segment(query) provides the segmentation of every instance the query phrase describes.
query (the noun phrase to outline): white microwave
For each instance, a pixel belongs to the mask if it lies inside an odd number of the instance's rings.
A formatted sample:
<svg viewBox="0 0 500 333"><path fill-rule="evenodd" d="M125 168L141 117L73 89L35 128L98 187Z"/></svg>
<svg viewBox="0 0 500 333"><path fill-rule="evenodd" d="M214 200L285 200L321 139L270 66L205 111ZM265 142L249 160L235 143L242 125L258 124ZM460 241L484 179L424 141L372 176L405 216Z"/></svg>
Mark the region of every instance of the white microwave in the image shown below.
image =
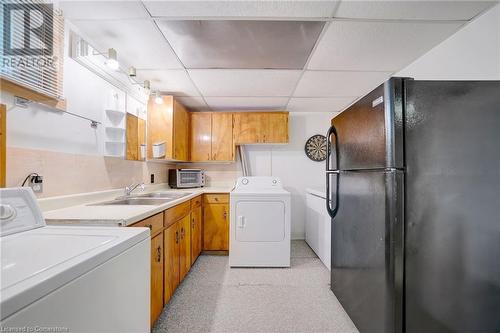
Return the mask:
<svg viewBox="0 0 500 333"><path fill-rule="evenodd" d="M205 178L204 171L200 169L169 169L168 180L169 186L172 188L188 188L203 187L205 184Z"/></svg>

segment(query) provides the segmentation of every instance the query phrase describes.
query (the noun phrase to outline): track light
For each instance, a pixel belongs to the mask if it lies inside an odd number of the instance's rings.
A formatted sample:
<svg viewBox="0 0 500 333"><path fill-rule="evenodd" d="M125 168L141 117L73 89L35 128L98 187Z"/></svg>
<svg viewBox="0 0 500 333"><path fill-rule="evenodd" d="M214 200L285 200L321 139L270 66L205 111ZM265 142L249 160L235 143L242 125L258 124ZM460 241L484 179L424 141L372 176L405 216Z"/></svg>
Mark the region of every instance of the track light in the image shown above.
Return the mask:
<svg viewBox="0 0 500 333"><path fill-rule="evenodd" d="M155 103L158 104L163 104L163 99L159 91L158 90L155 94Z"/></svg>
<svg viewBox="0 0 500 333"><path fill-rule="evenodd" d="M149 80L145 80L143 84L143 88L144 88L146 94L149 95L151 91L151 87L150 82Z"/></svg>
<svg viewBox="0 0 500 333"><path fill-rule="evenodd" d="M119 68L119 64L117 60L117 53L115 49L111 48L109 49L108 50L108 58L106 61L106 65L112 69L114 70L118 70Z"/></svg>
<svg viewBox="0 0 500 333"><path fill-rule="evenodd" d="M136 68L132 66L130 66L128 70L128 73L129 77L136 77Z"/></svg>

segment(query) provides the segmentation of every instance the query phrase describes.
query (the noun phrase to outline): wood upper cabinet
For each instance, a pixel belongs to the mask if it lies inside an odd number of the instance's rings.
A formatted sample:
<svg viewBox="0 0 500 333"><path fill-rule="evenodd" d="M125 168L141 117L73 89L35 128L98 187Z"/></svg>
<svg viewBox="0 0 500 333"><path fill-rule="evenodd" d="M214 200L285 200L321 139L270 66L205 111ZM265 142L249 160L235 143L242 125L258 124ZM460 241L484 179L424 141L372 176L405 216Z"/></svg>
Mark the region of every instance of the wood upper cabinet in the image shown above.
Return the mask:
<svg viewBox="0 0 500 333"><path fill-rule="evenodd" d="M191 208L192 206L191 215L191 264L193 264L196 260L200 254L202 249L202 215L201 196L191 200Z"/></svg>
<svg viewBox="0 0 500 333"><path fill-rule="evenodd" d="M264 136L265 130L263 127L266 122L265 117L263 113L251 112L240 112L233 114L234 123L233 134L235 144L243 144L264 143Z"/></svg>
<svg viewBox="0 0 500 333"><path fill-rule="evenodd" d="M212 113L211 157L211 161L230 161L234 160L234 155L235 147L233 143L233 115L230 113L220 113Z"/></svg>
<svg viewBox="0 0 500 333"><path fill-rule="evenodd" d="M288 143L288 112L241 112L237 113L233 113L234 124L233 131L234 145L243 144L268 143Z"/></svg>
<svg viewBox="0 0 500 333"><path fill-rule="evenodd" d="M157 319L161 313L164 305L163 300L163 286L164 282L163 271L164 267L163 256L163 243L164 245L163 233L160 233L151 239L151 307L150 311L151 321L151 327Z"/></svg>
<svg viewBox="0 0 500 333"><path fill-rule="evenodd" d="M163 104L157 104L152 97L148 102L147 121L147 152L148 159L159 159L187 161L189 156L189 116L187 111L184 106L175 100L173 96L162 96ZM154 158L153 153L153 144L165 144L165 155L163 156Z"/></svg>
<svg viewBox="0 0 500 333"><path fill-rule="evenodd" d="M164 259L165 263L164 286L164 295L163 299L164 303L166 305L172 296L180 281L179 268L179 242L180 238L177 223L175 223L166 228L163 234L164 236Z"/></svg>
<svg viewBox="0 0 500 333"><path fill-rule="evenodd" d="M266 115L267 119L267 125L266 130L265 139L264 139L266 143L289 143L288 130L288 112L282 112L280 113L271 113Z"/></svg>
<svg viewBox="0 0 500 333"><path fill-rule="evenodd" d="M233 143L233 137L232 133L233 123L232 114L223 112L197 112L191 114L191 132L190 137L191 161L233 161L235 147Z"/></svg>
<svg viewBox="0 0 500 333"><path fill-rule="evenodd" d="M207 112L193 112L189 114L191 119L190 142L190 161L209 161L211 158L211 148L212 140L211 138L212 134L211 130L212 122L212 118L211 113Z"/></svg>
<svg viewBox="0 0 500 333"><path fill-rule="evenodd" d="M203 250L220 251L220 250L227 251L229 250L229 195L225 194L218 195L205 195L203 206Z"/></svg>
<svg viewBox="0 0 500 333"><path fill-rule="evenodd" d="M189 271L191 266L191 229L190 216L189 214L177 222L178 226L179 234L179 278L181 282Z"/></svg>
<svg viewBox="0 0 500 333"><path fill-rule="evenodd" d="M173 142L174 148L173 159L183 161L189 161L189 117L188 112L184 106L174 99L173 127L173 131L174 135Z"/></svg>

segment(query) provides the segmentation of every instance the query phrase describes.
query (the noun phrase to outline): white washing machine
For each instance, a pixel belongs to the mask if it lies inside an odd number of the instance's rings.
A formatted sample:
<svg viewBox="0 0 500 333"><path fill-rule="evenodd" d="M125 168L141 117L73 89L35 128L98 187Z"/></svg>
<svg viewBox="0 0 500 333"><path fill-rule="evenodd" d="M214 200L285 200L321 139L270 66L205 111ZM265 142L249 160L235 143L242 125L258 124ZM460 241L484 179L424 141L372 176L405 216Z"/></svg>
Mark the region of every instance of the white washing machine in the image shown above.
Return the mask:
<svg viewBox="0 0 500 333"><path fill-rule="evenodd" d="M0 190L0 234L1 262L0 325L2 329L15 331L19 329L30 332L44 327L59 331L82 332L149 332L150 310L150 245L149 228L72 227L46 226L41 211L30 188L13 188Z"/></svg>
<svg viewBox="0 0 500 333"><path fill-rule="evenodd" d="M237 180L236 186L230 194L230 227L229 262L231 267L290 267L290 236L291 232L290 213L290 193L283 189L280 179L275 177L242 177Z"/></svg>

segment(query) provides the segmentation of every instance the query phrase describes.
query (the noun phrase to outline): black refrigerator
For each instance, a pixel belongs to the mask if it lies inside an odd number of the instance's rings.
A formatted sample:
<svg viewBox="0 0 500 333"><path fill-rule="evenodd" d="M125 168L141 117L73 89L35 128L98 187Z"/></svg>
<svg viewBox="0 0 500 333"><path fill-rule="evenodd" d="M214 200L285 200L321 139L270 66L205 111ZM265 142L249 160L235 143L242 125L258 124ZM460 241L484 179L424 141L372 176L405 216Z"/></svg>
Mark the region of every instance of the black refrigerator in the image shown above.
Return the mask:
<svg viewBox="0 0 500 333"><path fill-rule="evenodd" d="M500 332L500 81L420 81L402 78L392 78L377 88L333 119L327 135L327 209L332 219L331 288L361 333L391 332L425 333L440 332Z"/></svg>

